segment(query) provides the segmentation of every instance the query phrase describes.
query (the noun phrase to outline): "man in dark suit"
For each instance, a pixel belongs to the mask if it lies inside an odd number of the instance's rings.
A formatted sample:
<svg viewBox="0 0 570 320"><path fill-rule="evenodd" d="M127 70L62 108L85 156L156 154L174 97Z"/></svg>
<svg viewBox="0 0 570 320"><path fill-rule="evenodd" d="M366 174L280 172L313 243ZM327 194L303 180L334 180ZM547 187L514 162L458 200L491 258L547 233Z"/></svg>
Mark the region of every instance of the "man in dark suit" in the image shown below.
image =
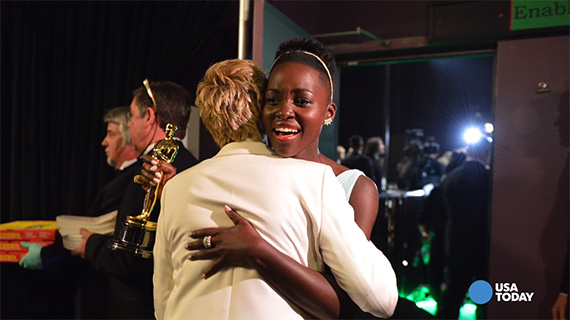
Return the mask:
<svg viewBox="0 0 570 320"><path fill-rule="evenodd" d="M379 189L386 186L382 186L383 170L384 163L385 145L380 137L371 137L366 140L366 143L364 149L364 155L371 159L373 167L374 174L372 178L377 185Z"/></svg>
<svg viewBox="0 0 570 320"><path fill-rule="evenodd" d="M373 166L373 160L367 156L363 154L364 144L363 138L358 135L352 135L349 139L350 151L347 155L344 160L342 160L341 164L351 169L357 169L362 171L368 177L374 180L378 185L380 182L375 180L375 174Z"/></svg>
<svg viewBox="0 0 570 320"><path fill-rule="evenodd" d="M476 144L470 145L467 150L467 158L463 164L448 174L441 184L444 203L447 215L447 221L445 233L445 247L446 263L448 272L447 289L443 294L441 304L438 308L438 318L457 319L466 292L473 281L487 279L487 258L488 226L490 194L490 174L489 165L492 146L490 140L482 139ZM478 312L485 307L478 306Z"/></svg>
<svg viewBox="0 0 570 320"><path fill-rule="evenodd" d="M28 247L29 251L20 262L21 267L36 270L43 269L51 275L63 278L58 288L61 292L60 299L68 304L70 309L75 311L77 318L104 318L107 313L106 302L106 279L96 272L88 263L70 255L70 251L65 249L61 240L51 245L43 247L39 244L31 243L24 243L23 246ZM130 118L130 112L129 107L120 107L109 110L102 119L107 125L107 133L101 144L105 149L108 164L117 170L117 175L100 190L85 216L94 217L118 210L126 189L137 169L134 164L139 154L131 141L128 125ZM77 307L73 307L79 289L80 302Z"/></svg>
<svg viewBox="0 0 570 320"><path fill-rule="evenodd" d="M154 319L152 277L153 271L152 260L136 256L126 251L112 250L107 247L107 242L113 237L98 234L94 234L86 230L82 230L83 242L73 253L81 256L87 260L99 271L107 274L109 281L109 316L113 318L128 319L126 318L149 319ZM166 137L165 129L168 123L174 124L178 129L174 138L179 139L184 138L192 101L189 93L183 87L171 82L148 82L135 91L130 110L132 116L129 127L133 143L141 154L148 154L153 148L154 144ZM128 185L118 211L115 236L117 236L127 216L136 216L141 213L146 192L137 184L133 182ZM199 162L184 146L180 140L176 140L179 150L173 164L177 172L181 172ZM151 215L150 221L157 221L160 205L158 201ZM142 159L137 160L138 174L142 165Z"/></svg>

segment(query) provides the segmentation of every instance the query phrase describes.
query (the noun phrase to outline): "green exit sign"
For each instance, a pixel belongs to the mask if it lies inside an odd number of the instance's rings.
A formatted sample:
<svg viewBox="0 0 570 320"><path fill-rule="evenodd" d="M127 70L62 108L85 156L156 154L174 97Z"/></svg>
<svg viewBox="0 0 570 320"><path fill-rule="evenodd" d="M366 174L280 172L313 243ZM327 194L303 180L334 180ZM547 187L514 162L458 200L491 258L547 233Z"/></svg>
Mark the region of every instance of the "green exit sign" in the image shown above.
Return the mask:
<svg viewBox="0 0 570 320"><path fill-rule="evenodd" d="M511 30L521 30L545 28L553 27L568 26L570 25L570 1L566 0L511 0Z"/></svg>

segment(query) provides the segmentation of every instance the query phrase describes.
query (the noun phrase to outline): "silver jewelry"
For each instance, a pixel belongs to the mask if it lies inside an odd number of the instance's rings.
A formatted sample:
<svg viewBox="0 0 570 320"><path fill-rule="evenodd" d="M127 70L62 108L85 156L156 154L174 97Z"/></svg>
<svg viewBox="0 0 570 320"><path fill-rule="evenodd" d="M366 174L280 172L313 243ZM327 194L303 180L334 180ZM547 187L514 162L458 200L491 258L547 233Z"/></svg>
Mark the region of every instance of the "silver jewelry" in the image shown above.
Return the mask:
<svg viewBox="0 0 570 320"><path fill-rule="evenodd" d="M327 126L331 125L333 121L333 120L332 118L328 118L324 120L324 125Z"/></svg>
<svg viewBox="0 0 570 320"><path fill-rule="evenodd" d="M212 247L211 238L213 238L209 235L203 238L203 244L206 249L208 249Z"/></svg>

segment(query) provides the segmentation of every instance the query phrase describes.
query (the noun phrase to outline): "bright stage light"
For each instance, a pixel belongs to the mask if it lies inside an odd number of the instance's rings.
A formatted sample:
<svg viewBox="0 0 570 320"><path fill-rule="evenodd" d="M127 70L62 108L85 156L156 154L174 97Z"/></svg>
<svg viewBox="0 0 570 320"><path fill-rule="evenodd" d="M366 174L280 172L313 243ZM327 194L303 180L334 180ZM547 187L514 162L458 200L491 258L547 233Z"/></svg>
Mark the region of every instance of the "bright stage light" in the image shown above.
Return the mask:
<svg viewBox="0 0 570 320"><path fill-rule="evenodd" d="M466 130L463 136L464 140L469 144L474 144L478 142L483 136L483 135L479 129L474 127L471 127Z"/></svg>
<svg viewBox="0 0 570 320"><path fill-rule="evenodd" d="M493 133L494 129L494 127L492 123L486 123L485 122L484 127L485 132L489 133L489 134Z"/></svg>
<svg viewBox="0 0 570 320"><path fill-rule="evenodd" d="M417 302L416 305L418 307L425 310L429 308L430 309L436 309L437 307L437 303L435 300L431 299L430 300L426 300Z"/></svg>
<svg viewBox="0 0 570 320"><path fill-rule="evenodd" d="M469 303L465 303L462 307L465 311L474 312L476 311L477 307L477 306L472 303L468 302Z"/></svg>

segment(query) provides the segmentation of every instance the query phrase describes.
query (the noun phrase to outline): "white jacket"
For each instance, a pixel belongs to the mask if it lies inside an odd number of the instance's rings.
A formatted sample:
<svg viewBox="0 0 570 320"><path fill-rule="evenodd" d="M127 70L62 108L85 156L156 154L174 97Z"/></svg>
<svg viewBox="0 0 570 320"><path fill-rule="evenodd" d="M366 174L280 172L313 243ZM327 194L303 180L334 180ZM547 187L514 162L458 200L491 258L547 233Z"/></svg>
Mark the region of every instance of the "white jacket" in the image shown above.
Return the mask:
<svg viewBox="0 0 570 320"><path fill-rule="evenodd" d="M254 269L238 268L226 269L205 280L200 277L213 260L187 261L190 252L183 248L192 239L187 236L190 231L210 227L229 227L234 225L224 212L225 203L252 223L263 238L276 248L302 264L322 272L325 263L330 267L340 286L362 310L379 317L389 317L393 312L398 299L395 273L386 257L369 241L354 221L354 213L347 201L343 190L329 166L307 161L282 158L276 155L260 142L246 141L225 145L216 156L178 174L166 184L162 194L161 208L154 250L154 300L156 319L294 319L308 316L271 288Z"/></svg>

